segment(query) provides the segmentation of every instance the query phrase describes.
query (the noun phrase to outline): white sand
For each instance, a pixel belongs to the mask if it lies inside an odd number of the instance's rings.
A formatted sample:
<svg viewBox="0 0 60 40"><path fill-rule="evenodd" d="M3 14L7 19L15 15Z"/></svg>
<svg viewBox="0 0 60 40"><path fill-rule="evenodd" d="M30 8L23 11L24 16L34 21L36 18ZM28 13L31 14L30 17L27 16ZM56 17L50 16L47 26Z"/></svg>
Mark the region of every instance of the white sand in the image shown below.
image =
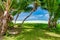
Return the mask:
<svg viewBox="0 0 60 40"><path fill-rule="evenodd" d="M35 21L26 21L23 23L43 23L47 24L49 22L47 21L42 21L38 20L40 21L37 20ZM16 21L16 23L22 23L22 21ZM15 21L11 21L14 23L15 23Z"/></svg>

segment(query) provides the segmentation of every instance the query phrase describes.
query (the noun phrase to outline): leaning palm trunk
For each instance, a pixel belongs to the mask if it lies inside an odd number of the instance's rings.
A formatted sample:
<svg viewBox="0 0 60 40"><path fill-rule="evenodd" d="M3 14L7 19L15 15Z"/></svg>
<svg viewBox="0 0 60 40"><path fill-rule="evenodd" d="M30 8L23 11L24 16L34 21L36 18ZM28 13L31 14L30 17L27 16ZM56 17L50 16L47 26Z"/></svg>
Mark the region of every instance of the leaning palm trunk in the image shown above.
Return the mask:
<svg viewBox="0 0 60 40"><path fill-rule="evenodd" d="M36 1L34 2L34 6L30 14L22 21L21 26L23 24L25 20L31 16L33 12L37 9L38 5Z"/></svg>
<svg viewBox="0 0 60 40"><path fill-rule="evenodd" d="M25 20L31 16L34 11L33 9L30 14L22 21L21 26L23 24Z"/></svg>
<svg viewBox="0 0 60 40"><path fill-rule="evenodd" d="M15 22L16 24L16 20L17 20L19 16L19 12L16 17Z"/></svg>
<svg viewBox="0 0 60 40"><path fill-rule="evenodd" d="M15 24L17 20L21 12L18 12L17 17L16 15Z"/></svg>

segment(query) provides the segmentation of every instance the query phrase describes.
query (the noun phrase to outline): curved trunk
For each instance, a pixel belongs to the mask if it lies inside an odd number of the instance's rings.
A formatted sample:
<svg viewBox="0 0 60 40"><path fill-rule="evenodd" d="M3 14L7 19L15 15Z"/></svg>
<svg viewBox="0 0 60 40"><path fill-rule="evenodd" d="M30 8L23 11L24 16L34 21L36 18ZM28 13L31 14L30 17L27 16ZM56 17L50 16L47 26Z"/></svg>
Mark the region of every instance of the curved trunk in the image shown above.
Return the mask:
<svg viewBox="0 0 60 40"><path fill-rule="evenodd" d="M16 22L17 18L18 20L19 15L18 13L15 20L15 24Z"/></svg>
<svg viewBox="0 0 60 40"><path fill-rule="evenodd" d="M34 10L25 18L24 19L21 24L22 25L26 19L30 17L34 11Z"/></svg>
<svg viewBox="0 0 60 40"><path fill-rule="evenodd" d="M38 5L36 1L34 2L34 6L30 14L23 20L21 26L27 18L31 16L33 12L37 9Z"/></svg>

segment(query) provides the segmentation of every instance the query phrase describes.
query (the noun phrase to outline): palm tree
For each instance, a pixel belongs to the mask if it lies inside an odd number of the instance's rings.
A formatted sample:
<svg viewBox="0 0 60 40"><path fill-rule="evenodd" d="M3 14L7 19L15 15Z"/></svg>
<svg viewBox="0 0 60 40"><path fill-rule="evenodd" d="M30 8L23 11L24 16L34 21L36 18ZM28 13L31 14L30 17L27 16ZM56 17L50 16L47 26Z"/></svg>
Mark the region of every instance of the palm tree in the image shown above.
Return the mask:
<svg viewBox="0 0 60 40"><path fill-rule="evenodd" d="M24 8L20 11L24 10L24 12L29 12L31 13L26 17L25 17L21 24L23 24L26 19L32 15L32 14L37 8L40 2L39 1L39 0L34 1L30 0L28 0L28 4L32 5L30 4L34 2L34 7L33 8L31 7L25 7L27 8L23 7ZM20 13L18 13L16 17L15 22L16 24L16 20L18 19ZM31 11L32 12L30 12L30 11Z"/></svg>
<svg viewBox="0 0 60 40"><path fill-rule="evenodd" d="M9 10L10 0L8 1L9 0L5 1L7 2L0 0L0 5L3 9L4 14L3 15L2 23L1 32L0 31L1 34L0 35L3 35L6 30L8 25L7 24L9 13L8 15ZM3 2L7 3L4 5L4 7L3 6ZM5 10L4 8L5 7ZM4 30L4 28L5 28L5 29Z"/></svg>
<svg viewBox="0 0 60 40"><path fill-rule="evenodd" d="M49 12L49 17L50 15L48 22L48 26L51 27L53 23L52 20L53 22L54 14L55 14L58 7L58 3L57 0L44 0L45 7L47 8ZM43 4L43 6L44 6L44 5Z"/></svg>
<svg viewBox="0 0 60 40"><path fill-rule="evenodd" d="M3 16L4 17L2 23L3 23L2 26L1 35L5 34L5 33L7 30L8 26L8 22L9 22L11 17L9 13L13 13L11 14L16 15L16 13L19 13L25 10L22 9L25 9L29 4L28 5L27 0L23 1L24 0L2 0L4 1L0 0L0 5L2 8L4 13ZM15 13L14 14L14 12L15 12Z"/></svg>
<svg viewBox="0 0 60 40"><path fill-rule="evenodd" d="M49 15L48 26L51 27L51 24L54 28L54 25L57 26L55 25L59 17L58 18L59 13L57 12L59 9L59 7L58 7L60 3L60 0L40 0L42 5L41 4L42 8L49 10L47 11L49 11ZM54 21L55 21L55 22L54 23Z"/></svg>
<svg viewBox="0 0 60 40"><path fill-rule="evenodd" d="M3 9L2 11L0 6L0 34L1 32L2 20L3 16L2 18L3 13Z"/></svg>
<svg viewBox="0 0 60 40"><path fill-rule="evenodd" d="M39 0L34 0L36 1L32 1L34 2L33 5L34 6L31 11L29 15L26 17L24 19L21 24L22 26L24 22L27 18L29 18L33 13L34 12L35 12L40 4L38 3L40 3Z"/></svg>
<svg viewBox="0 0 60 40"><path fill-rule="evenodd" d="M29 4L27 0L23 1L19 1L21 2L17 5L19 5L18 11L13 14L17 14L15 21L15 23L18 18L20 13L25 11L27 8ZM16 1L15 2L16 4Z"/></svg>
<svg viewBox="0 0 60 40"><path fill-rule="evenodd" d="M60 4L58 4L58 8L55 13L54 16L53 22L53 26L56 27L58 19L60 18Z"/></svg>

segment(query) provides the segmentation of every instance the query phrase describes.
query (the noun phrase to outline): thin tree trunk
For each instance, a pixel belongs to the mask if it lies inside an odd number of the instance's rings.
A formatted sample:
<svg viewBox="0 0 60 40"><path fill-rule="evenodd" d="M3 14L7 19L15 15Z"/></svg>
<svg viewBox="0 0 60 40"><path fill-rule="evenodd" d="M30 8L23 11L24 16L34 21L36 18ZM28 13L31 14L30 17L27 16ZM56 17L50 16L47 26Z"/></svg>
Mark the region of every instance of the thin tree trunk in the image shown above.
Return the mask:
<svg viewBox="0 0 60 40"><path fill-rule="evenodd" d="M50 27L50 19L49 17L48 24L49 29Z"/></svg>
<svg viewBox="0 0 60 40"><path fill-rule="evenodd" d="M19 12L16 17L15 22L16 24L16 20L17 20L19 16Z"/></svg>
<svg viewBox="0 0 60 40"><path fill-rule="evenodd" d="M21 24L22 25L26 19L30 17L34 11L34 10L25 18L24 19Z"/></svg>
<svg viewBox="0 0 60 40"><path fill-rule="evenodd" d="M15 24L17 20L21 12L18 12L17 17L16 15Z"/></svg>
<svg viewBox="0 0 60 40"><path fill-rule="evenodd" d="M38 5L36 1L34 2L34 6L30 14L22 21L21 26L27 18L31 16L33 12L37 9Z"/></svg>
<svg viewBox="0 0 60 40"><path fill-rule="evenodd" d="M55 29L57 24L56 21L53 21L53 26Z"/></svg>

